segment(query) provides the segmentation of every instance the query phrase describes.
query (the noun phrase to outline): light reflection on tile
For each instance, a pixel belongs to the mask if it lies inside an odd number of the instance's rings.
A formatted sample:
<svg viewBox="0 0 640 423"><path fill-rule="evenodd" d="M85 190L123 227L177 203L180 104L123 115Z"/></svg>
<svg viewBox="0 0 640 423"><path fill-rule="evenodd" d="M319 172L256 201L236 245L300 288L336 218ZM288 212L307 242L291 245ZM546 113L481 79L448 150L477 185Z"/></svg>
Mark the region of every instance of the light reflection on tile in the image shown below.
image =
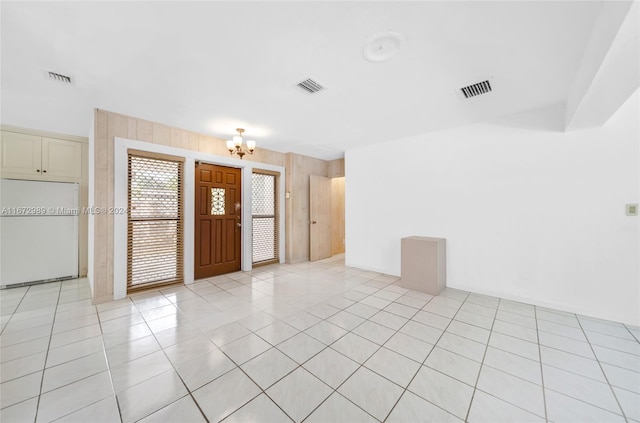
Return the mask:
<svg viewBox="0 0 640 423"><path fill-rule="evenodd" d="M242 365L241 367L249 376L256 383L263 389L266 389L299 366L297 363L276 348L272 348L267 351L250 360Z"/></svg>
<svg viewBox="0 0 640 423"><path fill-rule="evenodd" d="M176 369L188 389L193 391L210 382L216 379L222 375L236 368L235 364L221 351L216 349L209 352L203 355L181 363Z"/></svg>
<svg viewBox="0 0 640 423"><path fill-rule="evenodd" d="M224 420L227 423L233 423L260 422L258 421L278 423L279 422L293 422L271 399L264 394L262 394L255 398Z"/></svg>
<svg viewBox="0 0 640 423"><path fill-rule="evenodd" d="M202 423L207 422L198 408L191 396L187 395L144 418L139 423L161 423L178 421L187 423Z"/></svg>
<svg viewBox="0 0 640 423"><path fill-rule="evenodd" d="M379 420L383 421L403 392L402 388L365 367L360 367L337 391L373 416Z"/></svg>
<svg viewBox="0 0 640 423"><path fill-rule="evenodd" d="M193 392L193 397L198 403L205 414L209 421L219 421L235 411L255 397L260 394L260 389L238 368L232 371ZM210 400L215 397L215 401Z"/></svg>
<svg viewBox="0 0 640 423"><path fill-rule="evenodd" d="M48 422L84 408L98 401L114 395L108 372L106 371L69 384L41 395L38 411L37 421Z"/></svg>
<svg viewBox="0 0 640 423"><path fill-rule="evenodd" d="M120 419L120 414L115 396L111 396L104 399L63 417L55 422L66 423L87 422L96 423L111 423Z"/></svg>
<svg viewBox="0 0 640 423"><path fill-rule="evenodd" d="M402 423L406 422L423 423L433 422L450 423L462 422L462 420L407 390L402 396L398 403L394 408L386 422L393 423ZM491 423L495 422L494 419Z"/></svg>
<svg viewBox="0 0 640 423"><path fill-rule="evenodd" d="M45 369L41 390L46 392L101 372L107 370L107 361L104 352L100 351L69 362Z"/></svg>
<svg viewBox="0 0 640 423"><path fill-rule="evenodd" d="M187 394L187 391L174 370L170 370L131 387L117 394L123 422L134 422L172 403L181 397Z"/></svg>
<svg viewBox="0 0 640 423"><path fill-rule="evenodd" d="M311 359L302 366L328 385L335 389L340 385L352 374L358 369L359 365L358 363L330 348L327 348Z"/></svg>
<svg viewBox="0 0 640 423"><path fill-rule="evenodd" d="M264 352L272 347L269 344L261 338L251 332L251 334L225 345L221 347L221 350L231 358L236 364L240 365Z"/></svg>
<svg viewBox="0 0 640 423"><path fill-rule="evenodd" d="M435 370L423 366L411 383L407 389L413 393L427 400L462 419L465 419L472 397L473 391L472 387Z"/></svg>
<svg viewBox="0 0 640 423"><path fill-rule="evenodd" d="M266 391L267 395L277 403L292 418L296 421L301 421L307 416L332 393L331 388L316 378L304 368L300 367L293 372L281 380ZM295 391L296 395L292 395Z"/></svg>

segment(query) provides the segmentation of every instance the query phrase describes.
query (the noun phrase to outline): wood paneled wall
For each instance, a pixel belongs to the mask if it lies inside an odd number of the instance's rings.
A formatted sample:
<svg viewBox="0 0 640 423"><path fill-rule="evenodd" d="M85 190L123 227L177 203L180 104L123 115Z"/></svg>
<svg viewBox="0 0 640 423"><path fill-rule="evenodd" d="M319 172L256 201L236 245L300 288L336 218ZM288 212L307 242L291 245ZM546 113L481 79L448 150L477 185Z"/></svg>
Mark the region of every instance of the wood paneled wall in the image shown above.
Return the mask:
<svg viewBox="0 0 640 423"><path fill-rule="evenodd" d="M94 162L94 207L109 207L114 206L114 137L118 137L170 146L224 156L229 154L224 140L169 126L112 112L95 109L94 157L89 158ZM291 153L285 154L258 147L254 155L245 156L245 160L276 165L285 167L286 179L286 190L290 197L285 200L285 221L286 233L285 260L290 263L309 260L309 174L328 176L331 162ZM94 301L98 302L112 299L114 282L113 247L113 216L108 214L99 214L94 216L94 231L93 235L94 249ZM344 170L344 159L341 165L337 162L331 165L338 173L341 166Z"/></svg>
<svg viewBox="0 0 640 423"><path fill-rule="evenodd" d="M119 137L225 156L229 154L224 140L192 132L145 120L97 109L95 115L94 157L90 158L94 163L94 207L112 207L114 203L114 137ZM113 295L113 216L108 214L99 214L94 216L94 301L98 302L111 299ZM285 166L285 154L258 148L253 156L245 156L245 160L276 165Z"/></svg>
<svg viewBox="0 0 640 423"><path fill-rule="evenodd" d="M309 193L310 175L328 176L328 161L291 153L286 154L286 177L287 181L286 189L290 196L286 200L287 222L286 241L286 262L295 263L309 260L309 247L310 243L309 232Z"/></svg>
<svg viewBox="0 0 640 423"><path fill-rule="evenodd" d="M343 177L345 176L345 158L333 160L328 162L328 175L330 178Z"/></svg>

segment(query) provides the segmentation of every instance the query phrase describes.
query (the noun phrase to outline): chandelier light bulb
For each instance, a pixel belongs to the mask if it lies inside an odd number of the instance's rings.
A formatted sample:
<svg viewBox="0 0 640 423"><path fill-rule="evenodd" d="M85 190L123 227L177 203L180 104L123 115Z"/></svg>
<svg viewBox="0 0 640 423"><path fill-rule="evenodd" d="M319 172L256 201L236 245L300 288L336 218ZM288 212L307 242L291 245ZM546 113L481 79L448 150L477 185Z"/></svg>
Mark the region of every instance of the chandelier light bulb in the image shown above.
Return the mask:
<svg viewBox="0 0 640 423"><path fill-rule="evenodd" d="M237 128L238 135L233 136L231 140L226 140L226 145L231 155L237 154L241 160L245 154L253 154L256 147L256 143L254 140L250 140L246 141L246 146L247 147L243 148L243 141L242 134L246 131L242 128Z"/></svg>

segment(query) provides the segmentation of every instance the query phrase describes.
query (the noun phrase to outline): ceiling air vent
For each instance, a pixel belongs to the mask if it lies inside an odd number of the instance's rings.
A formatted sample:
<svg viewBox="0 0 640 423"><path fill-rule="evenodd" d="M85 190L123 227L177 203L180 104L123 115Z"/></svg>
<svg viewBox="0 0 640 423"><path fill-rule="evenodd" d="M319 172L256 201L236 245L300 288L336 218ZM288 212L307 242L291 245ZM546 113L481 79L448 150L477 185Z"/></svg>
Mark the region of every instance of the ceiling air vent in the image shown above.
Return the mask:
<svg viewBox="0 0 640 423"><path fill-rule="evenodd" d="M477 83L464 87L460 89L465 98L469 98L483 94L491 92L492 88L489 80Z"/></svg>
<svg viewBox="0 0 640 423"><path fill-rule="evenodd" d="M72 80L70 76L65 75L50 71L48 71L48 74L49 78L55 81L64 83L68 84L72 84Z"/></svg>
<svg viewBox="0 0 640 423"><path fill-rule="evenodd" d="M299 83L298 82L297 86L309 93L314 94L324 89L324 87L317 82L309 78Z"/></svg>

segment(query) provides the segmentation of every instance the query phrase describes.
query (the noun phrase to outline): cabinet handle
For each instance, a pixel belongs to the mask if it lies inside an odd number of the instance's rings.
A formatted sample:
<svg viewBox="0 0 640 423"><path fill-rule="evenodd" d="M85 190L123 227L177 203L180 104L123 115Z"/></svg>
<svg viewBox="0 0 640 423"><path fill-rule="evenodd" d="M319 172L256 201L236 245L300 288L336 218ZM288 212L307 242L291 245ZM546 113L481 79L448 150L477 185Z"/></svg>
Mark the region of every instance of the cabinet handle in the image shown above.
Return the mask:
<svg viewBox="0 0 640 423"><path fill-rule="evenodd" d="M40 172L40 169L37 169L36 172Z"/></svg>
<svg viewBox="0 0 640 423"><path fill-rule="evenodd" d="M43 170L43 173L46 173L47 171L48 170Z"/></svg>

